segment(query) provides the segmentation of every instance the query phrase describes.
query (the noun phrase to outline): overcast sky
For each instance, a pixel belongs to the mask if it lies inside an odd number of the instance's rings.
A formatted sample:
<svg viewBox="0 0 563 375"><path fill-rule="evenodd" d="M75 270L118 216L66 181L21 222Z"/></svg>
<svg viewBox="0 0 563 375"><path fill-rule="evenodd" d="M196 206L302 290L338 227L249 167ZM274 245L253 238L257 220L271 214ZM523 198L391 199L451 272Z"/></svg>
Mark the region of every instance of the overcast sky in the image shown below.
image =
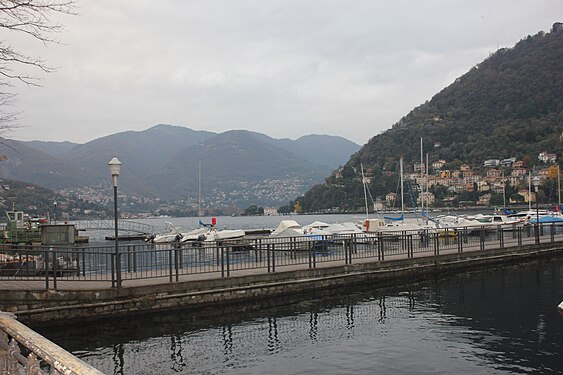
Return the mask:
<svg viewBox="0 0 563 375"><path fill-rule="evenodd" d="M160 123L218 132L234 129L245 129L261 132L276 138L296 138L309 134L339 135L361 144L390 127L413 108L423 103L498 48L510 47L526 36L549 30L554 22L563 21L563 0L390 1L368 0L201 0L197 1L177 0L77 0L77 16L56 17L66 28L57 37L63 44L42 45L17 35L3 33L2 37L26 54L42 57L59 70L49 74L39 74L43 79L41 88L17 87L18 99L15 110L22 112L17 129L7 136L15 139L84 142L121 131L146 129Z"/></svg>

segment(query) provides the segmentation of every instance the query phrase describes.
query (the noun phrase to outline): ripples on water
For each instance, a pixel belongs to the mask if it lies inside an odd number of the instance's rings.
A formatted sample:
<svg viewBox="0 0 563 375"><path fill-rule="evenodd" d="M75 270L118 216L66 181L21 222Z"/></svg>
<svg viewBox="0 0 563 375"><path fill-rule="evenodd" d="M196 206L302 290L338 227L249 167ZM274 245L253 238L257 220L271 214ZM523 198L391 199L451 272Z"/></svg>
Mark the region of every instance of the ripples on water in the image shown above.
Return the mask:
<svg viewBox="0 0 563 375"><path fill-rule="evenodd" d="M562 373L563 319L556 311L556 306L563 298L563 258L513 267L458 275L443 279L379 290L366 286L311 295L299 302L247 312L229 310L201 313L182 311L101 322L94 324L40 329L46 336L108 374L171 374L175 373L234 374L463 374Z"/></svg>

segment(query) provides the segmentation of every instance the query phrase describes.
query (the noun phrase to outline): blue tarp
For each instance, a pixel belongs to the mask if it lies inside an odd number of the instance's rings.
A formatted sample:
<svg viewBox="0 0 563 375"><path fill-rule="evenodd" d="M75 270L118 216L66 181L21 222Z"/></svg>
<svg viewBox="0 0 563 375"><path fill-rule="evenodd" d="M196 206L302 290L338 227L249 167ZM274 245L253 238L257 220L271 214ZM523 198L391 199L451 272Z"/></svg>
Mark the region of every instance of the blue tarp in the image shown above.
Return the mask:
<svg viewBox="0 0 563 375"><path fill-rule="evenodd" d="M543 216L539 218L539 224L540 223L550 223L563 222L563 217L555 216ZM535 219L528 221L531 223L537 223L538 221Z"/></svg>
<svg viewBox="0 0 563 375"><path fill-rule="evenodd" d="M399 217L392 217L384 216L384 219L395 221L399 221L404 220L404 216L402 215Z"/></svg>

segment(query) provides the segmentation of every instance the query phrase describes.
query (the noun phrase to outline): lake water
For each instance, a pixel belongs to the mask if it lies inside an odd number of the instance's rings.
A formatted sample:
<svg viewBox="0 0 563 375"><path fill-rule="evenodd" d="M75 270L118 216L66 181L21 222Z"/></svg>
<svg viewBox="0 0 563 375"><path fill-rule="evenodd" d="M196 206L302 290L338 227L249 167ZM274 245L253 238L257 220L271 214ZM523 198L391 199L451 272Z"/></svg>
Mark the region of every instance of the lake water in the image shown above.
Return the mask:
<svg viewBox="0 0 563 375"><path fill-rule="evenodd" d="M199 313L179 311L101 321L96 323L37 328L42 334L107 374L436 374L563 374L563 318L555 309L563 298L563 257L503 268L491 269L378 290L375 285L365 285L343 290L331 290L301 297L298 301L277 305L276 301L258 308L203 311Z"/></svg>

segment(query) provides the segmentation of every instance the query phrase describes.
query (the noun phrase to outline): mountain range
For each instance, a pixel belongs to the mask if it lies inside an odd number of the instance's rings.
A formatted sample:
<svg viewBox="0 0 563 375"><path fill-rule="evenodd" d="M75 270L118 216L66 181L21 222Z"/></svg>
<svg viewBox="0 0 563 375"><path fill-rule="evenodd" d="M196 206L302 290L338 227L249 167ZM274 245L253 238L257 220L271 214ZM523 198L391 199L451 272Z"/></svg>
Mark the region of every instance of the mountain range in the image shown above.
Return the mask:
<svg viewBox="0 0 563 375"><path fill-rule="evenodd" d="M345 162L361 146L341 137L322 135L307 135L296 140L284 139L275 139L263 134L244 130L234 130L221 133L193 130L185 127L160 124L143 131L128 131L110 135L82 144L63 142L21 141L2 139L1 152L6 157L0 164L0 175L5 178L24 181L57 190L77 190L85 188L109 189L110 179L107 163L114 155L123 163L120 179L120 191L126 194L144 198L193 201L198 198L200 178L204 197L210 203L243 207L247 204L274 205L284 203L322 179ZM270 186L280 187L272 192Z"/></svg>

